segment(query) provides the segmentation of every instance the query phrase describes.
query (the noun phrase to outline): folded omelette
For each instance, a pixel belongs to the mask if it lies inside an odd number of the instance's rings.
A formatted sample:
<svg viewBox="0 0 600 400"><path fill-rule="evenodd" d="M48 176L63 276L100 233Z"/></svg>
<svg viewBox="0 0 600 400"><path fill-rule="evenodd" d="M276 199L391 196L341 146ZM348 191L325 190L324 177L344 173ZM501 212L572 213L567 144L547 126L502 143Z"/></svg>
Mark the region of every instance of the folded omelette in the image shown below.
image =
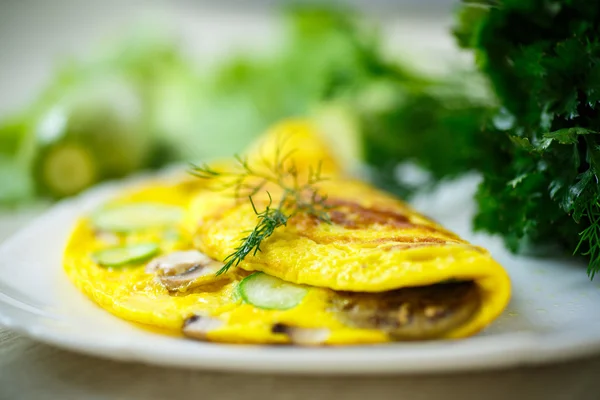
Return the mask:
<svg viewBox="0 0 600 400"><path fill-rule="evenodd" d="M246 162L258 170L276 159L282 147L294 150L285 160L293 167L297 179L302 180L313 175L316 163L326 179L313 183L329 215L326 221L305 213L296 213L261 243L260 250L249 254L237 265L218 275L226 260L256 225L259 211L273 205L283 195L281 186L266 183L252 197L252 202L235 195L225 179L202 179L188 176L148 182L119 196L77 222L65 251L64 267L71 280L96 303L119 317L167 332L202 340L236 343L290 343L303 345L380 343L394 341L461 338L474 334L487 326L503 311L510 297L510 281L505 271L484 249L472 245L410 208L407 204L361 181L348 177L311 124L304 121L287 121L275 127L247 152ZM225 161L214 165L215 172L233 169L234 162Z"/></svg>

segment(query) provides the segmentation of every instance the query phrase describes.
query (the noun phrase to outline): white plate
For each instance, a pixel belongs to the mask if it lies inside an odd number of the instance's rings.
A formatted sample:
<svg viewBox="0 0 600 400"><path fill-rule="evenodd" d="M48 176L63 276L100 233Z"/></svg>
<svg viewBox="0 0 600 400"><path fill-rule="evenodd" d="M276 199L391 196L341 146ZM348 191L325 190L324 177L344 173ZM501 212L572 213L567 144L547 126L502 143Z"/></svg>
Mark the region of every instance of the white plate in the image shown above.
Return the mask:
<svg viewBox="0 0 600 400"><path fill-rule="evenodd" d="M155 364L211 369L279 373L358 373L362 374L443 372L544 363L586 356L600 351L600 292L598 283L589 282L584 266L573 262L516 257L506 252L497 238L471 234L468 221L473 205L469 200L478 178L468 176L416 201L416 206L466 238L489 249L510 273L514 288L513 298L506 312L482 334L465 340L450 342L435 342L337 348L304 348L210 344L163 336L142 330L103 311L75 289L62 271L61 255L65 241L73 223L78 216L92 209L131 182L113 183L96 188L76 198L60 203L28 227L0 246L0 323L38 340L65 348L114 359L140 361Z"/></svg>

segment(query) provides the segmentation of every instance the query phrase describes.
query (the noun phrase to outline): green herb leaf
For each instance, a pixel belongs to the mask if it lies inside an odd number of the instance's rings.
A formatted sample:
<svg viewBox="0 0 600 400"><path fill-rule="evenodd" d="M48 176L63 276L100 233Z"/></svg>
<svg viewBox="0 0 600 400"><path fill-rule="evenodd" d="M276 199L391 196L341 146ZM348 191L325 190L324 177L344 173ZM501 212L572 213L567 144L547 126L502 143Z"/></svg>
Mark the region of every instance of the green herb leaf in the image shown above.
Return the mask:
<svg viewBox="0 0 600 400"><path fill-rule="evenodd" d="M581 135L594 134L599 132L591 131L593 130L577 127L569 128L562 129L552 132L545 133L543 137L554 140L561 144L577 144L579 139L578 136Z"/></svg>
<svg viewBox="0 0 600 400"><path fill-rule="evenodd" d="M238 170L231 172L217 172L207 165L192 165L191 173L198 178L217 181L221 178L226 178L216 185L218 190L233 190L234 196L240 199L247 198L250 203L257 218L257 222L255 226L241 241L240 245L229 255L223 261L225 265L216 273L220 275L239 265L248 255L261 251L260 245L266 240L279 228L286 225L289 219L300 214L308 215L326 223L330 223L328 211L331 207L326 204L327 198L319 193L314 185L326 179L321 175L321 164L309 169L308 177L301 183L296 165L290 157L294 152L284 152L282 147L285 143L280 143L271 160L265 158L261 160L260 166L252 164L245 158L236 156ZM263 191L266 183L272 183L281 189L281 196L274 205L271 193L266 191L269 201L264 210L259 211L253 199L259 192Z"/></svg>
<svg viewBox="0 0 600 400"><path fill-rule="evenodd" d="M490 163L477 166L484 178L477 196L479 210L474 223L477 228L501 234L513 250L519 250L522 241L535 245L548 245L584 256L589 260L588 272L591 278L600 270L600 186L600 136L600 49L599 32L600 4L583 0L562 1L554 0L499 0L483 12L473 13L469 5L462 6L457 18L458 26L455 30L459 43L475 52L480 70L487 76L498 98L500 105L512 119L502 132L489 121L482 133L484 142L498 142L497 137L508 134L510 143L501 150L505 157L505 163ZM496 157L490 151L487 157ZM464 18L469 11L470 18Z"/></svg>

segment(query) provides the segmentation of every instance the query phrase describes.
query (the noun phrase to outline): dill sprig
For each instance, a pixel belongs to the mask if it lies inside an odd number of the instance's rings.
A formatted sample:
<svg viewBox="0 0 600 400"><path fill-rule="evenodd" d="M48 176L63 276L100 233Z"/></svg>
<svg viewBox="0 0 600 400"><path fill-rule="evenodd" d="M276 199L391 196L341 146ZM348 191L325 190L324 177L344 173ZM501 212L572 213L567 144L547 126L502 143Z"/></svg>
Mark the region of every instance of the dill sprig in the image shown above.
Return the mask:
<svg viewBox="0 0 600 400"><path fill-rule="evenodd" d="M323 222L331 223L328 212L330 208L326 202L327 198L319 193L314 185L325 180L322 174L322 163L318 164L316 168L310 167L306 178L302 182L295 163L291 158L293 151L282 153L283 144L281 142L276 148L274 158L260 157L256 164L251 164L247 158L236 156L238 170L226 172L216 171L206 164L198 165L192 165L191 174L202 179L218 180L217 190L224 190L233 189L234 197L238 199L248 198L258 221L255 226L241 241L240 245L228 256L224 260L224 266L218 271L217 276L225 273L232 267L237 267L250 253L254 255L261 250L261 244L274 233L277 228L287 225L289 219L300 214L311 216ZM259 211L253 198L262 191L268 196L269 201L264 210ZM269 183L274 184L281 189L281 197L275 202L271 193L264 188Z"/></svg>

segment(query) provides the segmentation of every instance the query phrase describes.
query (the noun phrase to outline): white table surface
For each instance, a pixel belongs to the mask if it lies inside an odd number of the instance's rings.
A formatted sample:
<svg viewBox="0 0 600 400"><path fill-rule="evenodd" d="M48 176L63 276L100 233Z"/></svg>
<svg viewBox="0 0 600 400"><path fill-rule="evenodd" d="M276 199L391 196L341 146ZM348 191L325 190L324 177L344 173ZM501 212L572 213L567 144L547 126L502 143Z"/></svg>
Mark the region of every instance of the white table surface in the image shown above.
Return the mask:
<svg viewBox="0 0 600 400"><path fill-rule="evenodd" d="M428 400L432 399L493 400L519 399L568 400L600 399L600 388L597 382L600 375L600 356L555 365L459 374L370 377L337 377L283 376L196 371L164 368L139 364L118 362L86 356L48 346L0 328L0 400L87 399L245 399L291 400L296 399L391 399ZM39 211L0 212L0 242L36 215Z"/></svg>

